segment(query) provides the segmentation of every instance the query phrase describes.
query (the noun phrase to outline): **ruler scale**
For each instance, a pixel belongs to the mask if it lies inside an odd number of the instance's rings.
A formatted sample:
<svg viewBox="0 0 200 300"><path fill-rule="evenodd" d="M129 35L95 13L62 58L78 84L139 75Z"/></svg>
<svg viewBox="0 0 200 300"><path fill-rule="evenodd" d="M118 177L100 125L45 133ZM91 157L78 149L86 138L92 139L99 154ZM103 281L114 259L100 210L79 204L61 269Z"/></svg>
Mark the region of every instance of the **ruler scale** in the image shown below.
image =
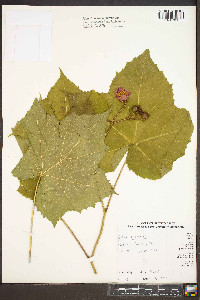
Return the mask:
<svg viewBox="0 0 200 300"><path fill-rule="evenodd" d="M132 295L149 296L182 296L183 294L183 285L181 284L167 284L169 285L163 284L159 285L143 284L110 284L108 287L108 296L120 296L124 295L129 296L127 295L134 296Z"/></svg>

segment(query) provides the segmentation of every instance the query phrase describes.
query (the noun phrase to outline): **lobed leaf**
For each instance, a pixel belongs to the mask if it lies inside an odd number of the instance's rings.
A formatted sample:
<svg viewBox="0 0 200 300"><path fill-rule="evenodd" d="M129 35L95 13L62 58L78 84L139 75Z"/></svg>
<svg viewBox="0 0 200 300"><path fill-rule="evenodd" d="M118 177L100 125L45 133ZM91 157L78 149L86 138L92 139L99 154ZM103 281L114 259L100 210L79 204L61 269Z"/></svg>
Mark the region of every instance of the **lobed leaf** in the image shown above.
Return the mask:
<svg viewBox="0 0 200 300"><path fill-rule="evenodd" d="M106 112L101 129L106 127L106 133L105 142L108 147L101 152L103 156L99 160L97 168L98 172L91 178L89 187L83 191L81 193L88 206L93 206L99 199L99 193L101 199L109 195L111 188L103 172L113 172L127 151L128 153L126 161L130 170L134 171L138 175L144 178L155 179L159 179L171 170L175 160L184 155L186 147L193 131L193 125L189 113L184 109L177 108L174 104L172 85L170 85L164 75L150 57L149 50L146 50L143 54L129 62L121 72L117 73L111 84L109 93L98 93L93 90L89 92L83 92L60 71L60 77L56 83L49 92L47 98L36 103L44 108L48 115L43 114L48 121L55 130L60 130L66 119L71 120L79 118L78 122L83 126L85 132L89 131L90 125L83 124L81 120L86 121L86 118L99 118L99 114ZM27 129L28 120L30 113L23 119L13 128L13 132L22 151L28 157L29 161L33 161L30 156L30 152L26 153L28 149L34 149L35 145L29 132L31 128ZM27 174L27 179L20 178L20 186L18 191L28 198L33 199L38 176L38 170L33 166L26 170L24 166L23 176ZM126 103L119 101L116 97L116 91L121 87L131 92ZM142 111L147 113L149 117L145 119L139 118L126 120L130 115L134 116L133 109L134 106L138 106ZM76 210L81 211L84 206L82 201L79 202L77 197ZM69 207L63 206L64 208L57 215L61 215L64 211L72 209L72 203ZM36 164L40 171L42 167L40 158L36 158ZM45 214L42 201L37 203L39 209ZM39 121L36 112L31 122ZM80 135L84 134L80 129L75 125ZM35 150L38 154L40 150L38 144ZM41 195L42 185L40 183L40 190L37 194ZM48 182L54 186L56 181ZM54 135L50 130L49 136ZM38 130L38 125L33 130ZM45 123L44 126L41 130L45 130ZM41 113L42 108L38 108ZM45 181L43 177L41 183ZM95 194L95 189L99 191ZM58 145L60 140L55 143ZM114 119L115 123L111 124ZM90 141L90 137L86 138ZM99 167L104 171L102 172Z"/></svg>
<svg viewBox="0 0 200 300"><path fill-rule="evenodd" d="M93 90L89 92L84 92L67 78L60 69L60 77L55 84L50 90L47 96L44 100L41 100L41 104L48 114L53 115L60 121L68 115L68 114L75 113L78 115L89 114L96 114L101 113L106 111L110 108L107 103L107 95L102 93L98 93Z"/></svg>
<svg viewBox="0 0 200 300"><path fill-rule="evenodd" d="M33 199L33 187L36 183L38 178L41 178L37 189L35 186L34 194L37 193L35 205L42 215L50 220L54 226L60 218L64 215L66 211L73 210L80 212L90 206L94 207L97 202L110 195L113 191L112 187L106 178L104 172L97 166L105 154L107 147L104 142L105 132L105 128L108 112L102 114L78 116L74 114L68 116L59 122L54 115L47 114L38 100L35 100L30 110L21 121L22 125L30 144L27 150L18 164L11 173L20 180L21 184L19 190L21 193Z"/></svg>
<svg viewBox="0 0 200 300"><path fill-rule="evenodd" d="M189 113L184 109L177 108L174 104L172 86L167 80L164 75L150 57L149 50L146 50L143 54L129 62L121 72L117 73L110 86L109 94L112 99L112 110L109 116L108 120L112 121L115 117L115 122L112 127L107 126L108 133L106 137L105 141L109 149L100 165L105 171L113 171L118 163L118 157L117 153L121 153L122 157L128 148L127 162L128 167L138 175L144 178L155 179L159 179L171 170L174 161L184 155L186 147L193 131L193 125ZM127 118L132 112L133 106L138 106L150 116L145 120L140 118L133 120L129 120L119 121ZM119 87L123 87L132 93L127 101L126 105L116 98L116 92Z"/></svg>

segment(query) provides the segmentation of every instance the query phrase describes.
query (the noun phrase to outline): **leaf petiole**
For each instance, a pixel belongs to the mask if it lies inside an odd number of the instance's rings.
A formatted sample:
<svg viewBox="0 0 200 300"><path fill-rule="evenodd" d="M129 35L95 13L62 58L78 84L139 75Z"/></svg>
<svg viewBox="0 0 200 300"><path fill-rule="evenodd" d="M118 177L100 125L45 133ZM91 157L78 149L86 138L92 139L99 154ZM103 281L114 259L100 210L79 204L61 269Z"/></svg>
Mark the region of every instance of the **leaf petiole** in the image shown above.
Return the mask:
<svg viewBox="0 0 200 300"><path fill-rule="evenodd" d="M92 258L94 255L102 234L103 232L105 220L107 213L108 209L110 205L111 200L114 193L114 192L110 195L106 208L105 206L104 206L102 201L101 201L103 213L103 215L100 230L97 238L93 248L91 256L88 255L88 254L79 240L75 234L63 218L60 218L60 219L68 229L74 238L77 242L80 247L87 258ZM114 185L113 190L114 191L116 187L119 179L125 166L126 162L127 161L125 161L119 173ZM90 262L90 263L94 273L97 274L97 272L93 261Z"/></svg>
<svg viewBox="0 0 200 300"><path fill-rule="evenodd" d="M103 215L100 229L99 234L96 241L94 246L93 249L91 257L94 256L94 255L96 251L96 249L100 240L101 236L103 232L105 220L108 209L110 205L111 200L114 193L114 192L110 195L106 208L103 211ZM113 190L115 190L116 187L119 179L125 166L126 162L127 161L125 161L119 173L114 185Z"/></svg>
<svg viewBox="0 0 200 300"><path fill-rule="evenodd" d="M89 256L88 254L79 240L73 231L63 218L60 218L60 219L70 232L80 247L84 254L85 254L86 258L90 258L94 255ZM97 274L97 272L93 261L90 261L90 263L94 273Z"/></svg>
<svg viewBox="0 0 200 300"><path fill-rule="evenodd" d="M32 238L33 224L33 220L34 214L35 204L37 193L37 192L42 175L43 176L42 172L39 177L36 185L34 197L33 202L32 213L31 222L30 237L30 241L29 256L29 263L31 263L31 259L32 243Z"/></svg>

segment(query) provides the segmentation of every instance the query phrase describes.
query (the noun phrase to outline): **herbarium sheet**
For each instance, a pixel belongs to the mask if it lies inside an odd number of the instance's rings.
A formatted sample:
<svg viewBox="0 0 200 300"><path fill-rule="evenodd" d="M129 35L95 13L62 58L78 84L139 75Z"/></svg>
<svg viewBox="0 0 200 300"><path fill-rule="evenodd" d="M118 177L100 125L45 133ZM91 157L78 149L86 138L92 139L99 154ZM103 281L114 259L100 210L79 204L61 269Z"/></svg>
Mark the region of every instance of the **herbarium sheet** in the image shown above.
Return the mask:
<svg viewBox="0 0 200 300"><path fill-rule="evenodd" d="M196 282L195 238L196 200L195 172L196 154L195 17L195 7L94 7L49 7L3 6L3 109L4 131L3 162L3 282L34 283L106 282L127 283L185 283Z"/></svg>

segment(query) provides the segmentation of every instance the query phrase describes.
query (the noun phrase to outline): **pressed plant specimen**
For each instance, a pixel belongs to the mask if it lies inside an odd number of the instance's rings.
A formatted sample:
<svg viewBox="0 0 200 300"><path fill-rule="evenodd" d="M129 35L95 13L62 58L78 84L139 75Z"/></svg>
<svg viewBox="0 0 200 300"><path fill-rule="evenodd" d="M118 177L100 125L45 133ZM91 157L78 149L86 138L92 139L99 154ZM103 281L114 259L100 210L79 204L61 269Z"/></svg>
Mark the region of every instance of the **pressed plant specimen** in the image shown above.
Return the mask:
<svg viewBox="0 0 200 300"><path fill-rule="evenodd" d="M24 156L11 173L20 180L19 193L33 201L30 238L29 262L31 261L33 220L35 208L55 226L60 220L68 228L87 258L91 258L91 264L93 271L97 273L92 257L95 253L103 232L106 216L118 181L125 165L138 176L153 180L160 179L172 169L173 162L185 154L185 150L193 131L193 125L188 111L183 108L177 108L174 104L172 86L151 59L148 49L138 57L127 63L124 69L116 75L112 82L108 93L98 93L94 90L84 92L67 78L61 70L59 79L49 92L45 99L36 99L24 118L20 120L12 130ZM81 211L89 207L94 207L97 202L101 202L102 210L102 220L98 235L91 254L88 254L76 235L63 217L67 211ZM106 173L114 171L127 152L127 156L113 187L107 179ZM109 197L106 206L103 201L105 197Z"/></svg>

